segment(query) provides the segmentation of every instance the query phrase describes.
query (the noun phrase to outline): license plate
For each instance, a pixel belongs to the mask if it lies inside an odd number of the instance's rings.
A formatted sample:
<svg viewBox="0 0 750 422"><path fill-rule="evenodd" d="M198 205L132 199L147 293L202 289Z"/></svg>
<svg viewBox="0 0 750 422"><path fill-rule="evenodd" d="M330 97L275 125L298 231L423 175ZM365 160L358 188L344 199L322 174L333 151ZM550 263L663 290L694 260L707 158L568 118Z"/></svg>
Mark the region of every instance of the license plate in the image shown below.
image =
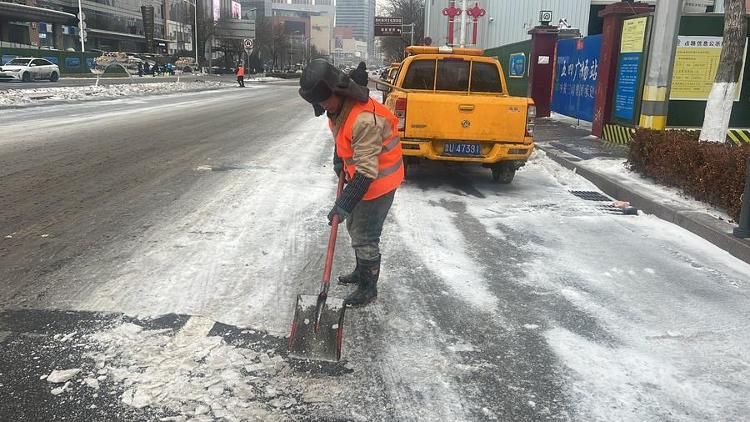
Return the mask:
<svg viewBox="0 0 750 422"><path fill-rule="evenodd" d="M469 156L481 156L481 145L478 143L446 143L444 146L444 155Z"/></svg>

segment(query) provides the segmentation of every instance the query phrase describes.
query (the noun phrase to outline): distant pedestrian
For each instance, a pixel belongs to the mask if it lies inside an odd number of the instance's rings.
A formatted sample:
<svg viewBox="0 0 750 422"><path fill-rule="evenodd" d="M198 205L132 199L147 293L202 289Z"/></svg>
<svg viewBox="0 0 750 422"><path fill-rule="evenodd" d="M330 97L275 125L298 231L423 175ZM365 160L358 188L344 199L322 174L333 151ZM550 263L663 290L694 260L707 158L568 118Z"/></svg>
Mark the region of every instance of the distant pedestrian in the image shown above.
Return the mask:
<svg viewBox="0 0 750 422"><path fill-rule="evenodd" d="M351 79L355 81L358 85L367 87L368 83L368 78L367 67L365 62L360 62L357 68L351 71L350 75Z"/></svg>
<svg viewBox="0 0 750 422"><path fill-rule="evenodd" d="M137 66L138 70L138 75L139 77L143 77L144 70L143 63L141 62L139 62Z"/></svg>
<svg viewBox="0 0 750 422"><path fill-rule="evenodd" d="M239 87L245 87L244 82L245 69L242 63L238 63L235 73L237 76L237 81L239 85Z"/></svg>
<svg viewBox="0 0 750 422"><path fill-rule="evenodd" d="M144 62L143 67L143 73L147 75L150 71L150 67L148 62Z"/></svg>

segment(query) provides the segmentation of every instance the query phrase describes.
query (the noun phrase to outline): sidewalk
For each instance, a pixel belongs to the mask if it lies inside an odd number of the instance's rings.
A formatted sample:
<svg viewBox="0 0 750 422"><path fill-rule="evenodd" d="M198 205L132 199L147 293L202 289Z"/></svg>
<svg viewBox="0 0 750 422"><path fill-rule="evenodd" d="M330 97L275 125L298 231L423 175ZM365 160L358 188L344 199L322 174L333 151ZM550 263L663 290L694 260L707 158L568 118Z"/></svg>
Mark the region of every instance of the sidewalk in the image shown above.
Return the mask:
<svg viewBox="0 0 750 422"><path fill-rule="evenodd" d="M743 261L750 263L750 241L736 238L731 234L735 226L726 213L707 204L682 195L678 189L662 186L649 179L627 169L625 164L628 153L628 146L607 143L596 137L590 135L590 129L583 127L576 127L577 121L568 118L554 116L550 118L537 119L535 130L535 140L538 148L546 153L549 158L589 180L605 193L617 200L629 202L640 210L675 224L701 237Z"/></svg>

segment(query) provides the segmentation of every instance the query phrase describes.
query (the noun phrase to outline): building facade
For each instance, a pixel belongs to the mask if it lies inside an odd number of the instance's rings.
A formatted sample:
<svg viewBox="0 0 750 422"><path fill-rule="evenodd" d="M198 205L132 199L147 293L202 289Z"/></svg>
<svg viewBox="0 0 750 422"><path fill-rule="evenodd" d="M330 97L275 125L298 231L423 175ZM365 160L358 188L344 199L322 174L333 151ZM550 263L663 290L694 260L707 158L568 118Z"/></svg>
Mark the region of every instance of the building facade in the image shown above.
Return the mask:
<svg viewBox="0 0 750 422"><path fill-rule="evenodd" d="M85 45L86 51L116 51L139 52L151 51L164 54L178 51L192 51L192 39L194 16L193 6L181 0L155 0L148 2L153 8L153 46L146 46L144 14L141 8L145 3L140 0L81 0L82 10L85 16L86 30L87 35ZM0 41L20 47L45 48L64 50L81 50L78 26L78 0L34 0L16 1L0 0Z"/></svg>
<svg viewBox="0 0 750 422"><path fill-rule="evenodd" d="M333 0L272 0L273 28L281 28L288 42L287 51L290 66L300 64L310 58L313 49L320 55L329 56L332 43L332 34L336 9Z"/></svg>
<svg viewBox="0 0 750 422"><path fill-rule="evenodd" d="M539 23L540 11L546 10L552 12L552 25L557 25L563 22L567 27L579 29L583 36L598 34L602 28L602 22L597 13L610 4L619 2L619 0L532 0L518 1L472 0L467 2L470 8L477 4L486 13L477 20L477 42L473 45L473 19L468 16L465 31L466 45L482 48L491 48L529 39L528 31ZM462 0L425 0L425 35L433 39L433 45L446 45L449 41L449 24L448 17L443 15L443 10L453 5L460 9L462 5ZM686 13L702 13L722 10L723 0L685 0ZM461 30L460 15L455 18L453 37L454 46L459 44ZM656 0L649 0L645 3L655 4Z"/></svg>
<svg viewBox="0 0 750 422"><path fill-rule="evenodd" d="M367 57L374 57L374 20L376 9L376 0L336 0L336 27L344 27L351 28L353 33L354 39L367 43Z"/></svg>

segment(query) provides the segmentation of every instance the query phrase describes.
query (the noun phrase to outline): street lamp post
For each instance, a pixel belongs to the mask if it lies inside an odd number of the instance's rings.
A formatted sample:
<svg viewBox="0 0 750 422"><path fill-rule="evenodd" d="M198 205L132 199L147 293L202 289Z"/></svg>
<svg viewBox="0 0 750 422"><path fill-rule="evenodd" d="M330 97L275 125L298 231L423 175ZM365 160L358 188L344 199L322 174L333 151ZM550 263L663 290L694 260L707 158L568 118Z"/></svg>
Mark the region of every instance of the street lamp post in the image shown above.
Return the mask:
<svg viewBox="0 0 750 422"><path fill-rule="evenodd" d="M193 50L194 50L196 66L198 66L198 47L197 18L197 0L181 0L184 2L194 7L194 37L195 39L193 45Z"/></svg>

